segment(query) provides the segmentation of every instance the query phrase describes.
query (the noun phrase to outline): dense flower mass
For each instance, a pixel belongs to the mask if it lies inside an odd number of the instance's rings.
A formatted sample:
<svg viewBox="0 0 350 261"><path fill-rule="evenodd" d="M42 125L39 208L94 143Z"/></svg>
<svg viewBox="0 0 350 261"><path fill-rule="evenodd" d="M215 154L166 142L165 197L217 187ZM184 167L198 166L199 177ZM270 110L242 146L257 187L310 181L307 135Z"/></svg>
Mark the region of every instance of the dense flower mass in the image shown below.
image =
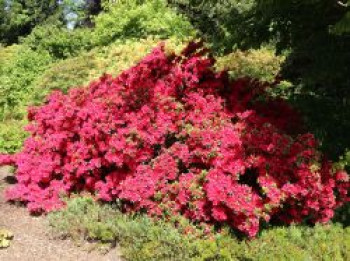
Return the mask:
<svg viewBox="0 0 350 261"><path fill-rule="evenodd" d="M139 63L116 78L106 75L86 88L74 88L66 95L59 92L52 93L45 105L30 109L29 116L31 123L28 127L31 137L26 140L23 151L13 156L0 155L0 164L14 164L17 168L17 184L7 192L7 199L26 203L31 212L46 212L63 206L60 196L83 191L90 191L103 201L121 200L127 210L134 211L142 210L153 216L182 215L196 223L227 224L249 236L255 236L262 221L299 222L305 219L315 222L325 222L332 218L334 209L349 199L349 178L346 172L332 170L331 163L322 158L317 149L317 143L312 134L298 134L300 125L297 114L283 101L269 98L265 92L266 84L249 79L231 81L225 72L216 73L213 69L214 61L198 43L190 43L181 55L169 54L161 44Z"/></svg>

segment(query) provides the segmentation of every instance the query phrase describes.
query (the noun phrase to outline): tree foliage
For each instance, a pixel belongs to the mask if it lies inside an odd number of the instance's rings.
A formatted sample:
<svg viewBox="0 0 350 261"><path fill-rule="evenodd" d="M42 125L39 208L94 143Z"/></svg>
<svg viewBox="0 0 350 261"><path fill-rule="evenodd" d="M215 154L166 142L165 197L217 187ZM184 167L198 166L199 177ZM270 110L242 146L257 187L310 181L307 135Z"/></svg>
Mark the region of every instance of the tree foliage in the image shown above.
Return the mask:
<svg viewBox="0 0 350 261"><path fill-rule="evenodd" d="M95 0L64 0L63 2L65 9L66 14L66 18L69 22L73 23L73 26L80 27L93 27L94 23L93 18L99 14L103 9L103 4L107 1Z"/></svg>
<svg viewBox="0 0 350 261"><path fill-rule="evenodd" d="M254 0L250 1L230 0L168 0L169 5L176 6L178 11L185 14L201 32L205 39L209 40L217 51L226 52L236 47L245 49L259 46L266 43L271 43L276 46L276 52L281 53L288 50L288 54L282 68L281 77L292 82L296 88L290 99L295 104L303 111L309 126L322 142L322 146L334 159L344 152L344 148L350 148L350 139L347 132L350 127L349 115L350 99L350 68L348 64L350 57L350 2L333 0Z"/></svg>
<svg viewBox="0 0 350 261"><path fill-rule="evenodd" d="M52 20L56 20L60 18L61 10L58 0L0 0L0 12L1 16L0 21L0 42L7 44L17 43L19 37L28 35L36 25L40 24L46 21L50 16L57 16Z"/></svg>
<svg viewBox="0 0 350 261"><path fill-rule="evenodd" d="M223 52L230 52L234 47L248 46L247 37L251 31L250 30L255 23L252 19L252 14L254 11L255 0L225 0L221 1L215 0L168 0L168 4L175 7L181 13L188 17L197 29L201 32L203 37L212 44L212 46L216 51Z"/></svg>
<svg viewBox="0 0 350 261"><path fill-rule="evenodd" d="M288 59L285 69L285 75L295 80L302 79L302 83L321 95L330 95L336 98L341 98L348 95L350 83L350 69L347 65L350 58L349 48L350 46L350 34L345 32L350 28L350 24L346 25L345 21L348 14L347 8L339 4L339 1L329 0L298 1L266 0L259 0L257 7L260 15L264 17L266 26L269 26L269 34L261 35L263 41L267 37L275 36L278 41L278 51L287 48L291 48L292 52Z"/></svg>
<svg viewBox="0 0 350 261"><path fill-rule="evenodd" d="M309 125L322 141L325 149L335 158L343 153L345 148L350 148L350 139L347 133L350 126L350 108L350 69L348 65L350 58L350 23L348 23L349 9L348 3L332 0L315 0L311 1L293 0L259 0L256 9L256 13L264 23L266 28L265 33L261 35L261 41L273 38L277 40L278 51L288 48L291 50L282 69L282 76L290 80L299 87L299 93L293 97L294 101L306 114Z"/></svg>

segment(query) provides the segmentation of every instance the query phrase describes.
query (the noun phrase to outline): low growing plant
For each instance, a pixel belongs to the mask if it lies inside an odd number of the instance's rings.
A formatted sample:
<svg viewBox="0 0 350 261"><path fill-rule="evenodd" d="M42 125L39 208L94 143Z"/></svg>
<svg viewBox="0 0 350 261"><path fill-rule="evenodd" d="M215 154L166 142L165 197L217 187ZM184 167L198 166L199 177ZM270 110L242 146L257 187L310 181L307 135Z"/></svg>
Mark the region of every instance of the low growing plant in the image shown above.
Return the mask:
<svg viewBox="0 0 350 261"><path fill-rule="evenodd" d="M6 229L2 228L0 228L0 249L9 247L12 239L13 239L13 233L10 231Z"/></svg>
<svg viewBox="0 0 350 261"><path fill-rule="evenodd" d="M337 224L323 225L317 225L313 227L303 226L277 227L263 230L257 238L249 241L239 240L228 230L224 230L205 236L204 231L190 225L193 230L197 232L198 237L191 234L184 234L179 228L168 222L151 219L143 215L128 215L119 211L116 205L98 204L93 198L86 197L78 197L68 200L65 210L50 213L49 218L54 234L63 237L70 237L76 240L84 239L101 241L106 244L118 245L125 260L141 261L148 260L172 260L176 261L191 260L276 260L291 260L295 261L314 260L348 260L350 256L350 227L344 228Z"/></svg>

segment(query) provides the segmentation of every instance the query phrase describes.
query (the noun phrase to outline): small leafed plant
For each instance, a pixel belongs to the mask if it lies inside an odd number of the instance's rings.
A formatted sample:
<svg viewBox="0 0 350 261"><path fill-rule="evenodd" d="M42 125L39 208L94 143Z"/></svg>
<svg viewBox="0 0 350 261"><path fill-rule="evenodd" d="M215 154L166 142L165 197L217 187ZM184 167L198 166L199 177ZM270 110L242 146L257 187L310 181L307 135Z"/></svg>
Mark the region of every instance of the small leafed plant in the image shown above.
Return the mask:
<svg viewBox="0 0 350 261"><path fill-rule="evenodd" d="M267 84L246 78L231 81L226 72L216 72L213 68L215 61L201 44L192 42L178 55L166 52L163 44L156 48L140 62L115 78L105 75L85 88L71 89L67 95L60 92L53 92L45 105L30 109L28 117L31 123L26 129L32 134L26 141L22 151L14 155L4 155L0 157L0 164L11 164L17 166L17 184L7 191L7 199L24 202L31 212L48 212L65 206L60 196L87 191L93 193L98 199L108 202L119 200L125 211L142 211L151 216L169 219L174 216L182 216L197 224L218 227L226 225L250 237L255 236L263 223L276 223L327 222L332 218L335 209L349 200L349 175L341 170L333 170L330 162L325 159L317 149L317 142L312 134L303 133L298 114L282 100L270 98L266 93Z"/></svg>
<svg viewBox="0 0 350 261"><path fill-rule="evenodd" d="M240 240L233 236L227 228L209 235L203 235L204 231L197 227L193 226L183 218L182 226L174 227L170 222L159 219L155 220L141 214L128 215L119 211L117 206L113 204L100 204L88 196L79 196L68 199L66 208L52 212L48 215L53 234L64 238L69 237L75 241L86 239L93 242L103 243L104 249L117 244L124 260L140 261L149 260L160 261L169 260L176 261L191 260L195 261L212 260L290 260L296 261L315 260L350 260L350 227L344 228L338 224L318 225L312 227L303 225L294 225L286 227L280 226L262 230L258 238L251 240ZM185 234L182 230L191 227L192 233Z"/></svg>
<svg viewBox="0 0 350 261"><path fill-rule="evenodd" d="M6 229L0 228L0 249L2 248L6 248L10 246L10 242L13 238L13 236L12 232Z"/></svg>

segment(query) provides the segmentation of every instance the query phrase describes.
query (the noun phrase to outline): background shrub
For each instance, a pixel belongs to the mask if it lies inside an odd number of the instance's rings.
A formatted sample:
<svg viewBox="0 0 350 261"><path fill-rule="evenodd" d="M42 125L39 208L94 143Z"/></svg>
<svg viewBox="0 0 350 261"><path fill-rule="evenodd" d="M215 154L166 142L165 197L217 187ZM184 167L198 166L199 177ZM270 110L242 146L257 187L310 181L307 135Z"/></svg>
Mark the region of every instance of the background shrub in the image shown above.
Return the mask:
<svg viewBox="0 0 350 261"><path fill-rule="evenodd" d="M91 29L78 28L74 30L72 30L65 28L62 25L49 24L45 25L41 25L34 28L30 35L23 39L21 43L35 51L45 51L49 53L52 58L57 59L63 59L77 55L83 51L86 51L92 49L93 45L91 34L92 34Z"/></svg>
<svg viewBox="0 0 350 261"><path fill-rule="evenodd" d="M129 39L117 41L105 47L96 48L94 51L97 59L97 65L95 69L91 72L91 76L95 78L99 77L102 73L106 73L114 76L118 76L118 74L136 64L140 61L155 47L162 41L166 44L167 51L172 52L172 51L179 52L181 51L188 41L180 39L175 36L168 39L161 40L155 37L151 36L144 39Z"/></svg>
<svg viewBox="0 0 350 261"><path fill-rule="evenodd" d="M44 51L40 51L36 52L25 46L14 46L9 47L11 52L10 59L1 66L0 77L0 120L9 119L22 119L24 110L23 106L27 105L32 93L32 83L48 66L53 61L48 52ZM6 53L7 47L6 49L2 51Z"/></svg>
<svg viewBox="0 0 350 261"><path fill-rule="evenodd" d="M39 102L43 101L48 94L54 90L60 90L66 93L71 87L76 86L81 86L85 85L88 81L93 79L90 76L91 71L95 70L97 66L97 59L94 52L89 52L76 57L71 58L60 61L53 64L38 77L35 83L35 93L40 96L34 97L34 101Z"/></svg>
<svg viewBox="0 0 350 261"><path fill-rule="evenodd" d="M123 1L116 3L107 4L104 12L97 16L95 20L96 26L94 30L94 37L98 44L105 45L119 39L124 39L133 38L137 39L142 38L146 38L149 36L156 36L162 39L166 39L172 36L175 36L179 38L186 38L189 36L194 36L194 30L188 20L181 15L177 14L171 9L167 5L166 1L162 0L140 1L132 0L130 1Z"/></svg>
<svg viewBox="0 0 350 261"><path fill-rule="evenodd" d="M14 153L21 149L25 138L27 138L28 134L23 130L25 125L27 125L28 122L25 120L6 120L1 122L0 123L0 153Z"/></svg>
<svg viewBox="0 0 350 261"><path fill-rule="evenodd" d="M0 73L2 74L4 70L8 67L11 62L11 60L14 56L16 53L17 48L18 50L18 45L6 46L7 47L0 45Z"/></svg>
<svg viewBox="0 0 350 261"><path fill-rule="evenodd" d="M37 78L34 84L34 94L30 100L36 104L40 104L51 91L56 90L60 90L66 93L72 87L88 85L87 84L91 81L98 78L105 73L116 76L124 70L134 65L138 62L158 44L159 40L150 38L146 39L118 41L105 47L97 47L90 51L75 57L70 58L54 63ZM179 48L184 45L178 39L166 40L168 48L172 49Z"/></svg>
<svg viewBox="0 0 350 261"><path fill-rule="evenodd" d="M218 70L228 70L231 77L236 78L245 77L249 77L256 78L263 81L273 82L278 74L280 70L281 65L284 60L284 56L277 56L273 48L264 47L260 49L251 49L246 51L242 51L238 50L227 55L218 58L217 65Z"/></svg>
<svg viewBox="0 0 350 261"><path fill-rule="evenodd" d="M18 151L22 146L24 139L27 135L22 128L26 122L25 118L27 113L26 105L33 103L33 95L35 91L33 87L33 82L52 64L52 59L48 52L42 51L36 52L25 46L21 45L13 45L8 47L0 47L0 152L12 153Z"/></svg>

